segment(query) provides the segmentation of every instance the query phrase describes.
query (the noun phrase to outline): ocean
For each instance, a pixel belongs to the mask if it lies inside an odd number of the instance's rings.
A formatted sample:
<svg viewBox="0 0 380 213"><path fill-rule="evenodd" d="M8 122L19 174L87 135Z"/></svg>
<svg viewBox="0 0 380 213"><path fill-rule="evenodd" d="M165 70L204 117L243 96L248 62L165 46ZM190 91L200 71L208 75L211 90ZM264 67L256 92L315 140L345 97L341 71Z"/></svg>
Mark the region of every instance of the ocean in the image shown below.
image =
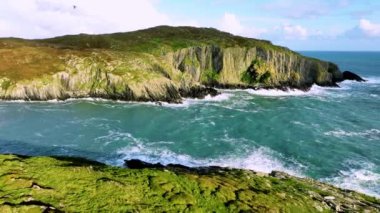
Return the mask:
<svg viewBox="0 0 380 213"><path fill-rule="evenodd" d="M380 52L300 52L305 55L331 61L338 64L342 70L352 70L369 81L362 83L347 81L339 84L341 88L329 88L314 86L307 92L295 90L287 92L275 90L221 90L221 95L200 100L187 98L182 104L171 104L139 103L93 99L42 102L0 101L0 153L11 153L27 155L59 155L84 157L114 165L122 165L125 159L137 158L148 162L177 163L189 166L200 166L215 165L249 169L266 172L274 170L284 171L297 176L309 177L344 188L356 190L371 195L380 197Z"/></svg>

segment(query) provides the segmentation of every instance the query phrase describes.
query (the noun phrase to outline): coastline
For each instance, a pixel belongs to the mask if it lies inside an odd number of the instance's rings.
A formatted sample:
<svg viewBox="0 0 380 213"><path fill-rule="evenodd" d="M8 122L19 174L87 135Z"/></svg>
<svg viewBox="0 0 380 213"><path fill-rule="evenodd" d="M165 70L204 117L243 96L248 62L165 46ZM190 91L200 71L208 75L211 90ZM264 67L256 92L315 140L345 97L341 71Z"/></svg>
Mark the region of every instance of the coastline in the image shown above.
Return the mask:
<svg viewBox="0 0 380 213"><path fill-rule="evenodd" d="M11 155L0 155L0 185L4 186L0 192L0 210L21 211L33 210L40 211L89 211L94 210L121 211L209 211L218 209L218 211L253 211L264 212L269 211L278 212L283 211L302 210L310 212L361 211L380 212L380 200L372 197L349 190L344 190L307 178L300 178L289 175L283 172L272 172L268 174L249 170L214 167L191 168L180 165L171 165L149 164L138 160L126 161L130 168L124 168L114 167L81 158L69 157L34 157Z"/></svg>
<svg viewBox="0 0 380 213"><path fill-rule="evenodd" d="M307 94L315 86L326 88L339 88L341 87L338 85L323 86L314 84L310 86L303 88L282 86L274 87L265 86L261 87L257 87L240 85L236 86L232 85L220 85L217 87L205 87L207 92L202 92L198 95L192 94L194 95L181 96L180 99L166 100L168 99L158 100L128 100L111 98L107 97L97 96L71 97L67 97L60 99L54 98L45 100L31 99L16 99L10 98L4 99L0 99L0 101L5 102L26 102L30 103L37 102L63 102L79 100L98 101L110 101L130 103L149 103L161 105L162 103L171 104L183 104L183 100L184 101L188 99L199 100L204 100L208 97L215 97L221 95L221 91L257 91L255 92L266 91L279 91L284 93L298 91ZM251 94L256 94L253 92L251 92ZM266 94L264 92L260 94Z"/></svg>
<svg viewBox="0 0 380 213"><path fill-rule="evenodd" d="M1 59L0 82L0 102L18 102L27 104L4 104L0 124L5 153L16 153L42 157L0 155L0 211L24 211L32 209L39 211L153 211L157 209L164 211L232 211L285 212L302 210L306 212L361 211L380 212L379 200L367 194L379 195L377 154L375 141L380 137L376 117L378 102L371 100L380 97L376 89L348 91L344 94L324 94L326 90L340 90L339 83L346 79L361 81L361 77L351 72L348 77L334 63L301 55L288 49L253 39L240 38L217 31L200 28L175 28L160 27L117 35L80 35L41 40L24 40L0 39L0 49L10 53ZM166 162L142 158L149 150L156 159L173 150L173 154L206 155L221 153L220 161L227 162L225 153L231 152L231 159L238 159L247 148L268 147L276 152L267 159L260 155L249 166L254 165L288 172L261 173L256 167L236 166L229 164L216 164L235 168L225 168L200 163L208 167L190 168L183 165L166 165L140 163L140 168L130 169L111 166L81 158L65 157L43 157L47 155L71 155L67 148L72 146L79 151L75 155L106 162L95 157L77 154L82 150L100 150L99 154L116 153L127 159L138 158L148 162ZM309 166L314 180L297 176L285 169L286 162L293 166L293 160L301 166ZM153 47L149 42L151 32L159 32L163 42ZM364 72L367 68L337 63L341 68ZM108 39L106 44L121 44L117 49L114 45L96 46L92 39ZM204 35L204 40L188 35L188 30ZM130 46L131 37L142 35L143 39ZM42 146L53 147L57 152L40 152ZM311 96L294 100L284 100L283 96ZM176 39L191 41L177 47ZM147 104L155 107L133 107L128 105ZM69 110L61 105L78 100L79 104L68 104ZM205 101L218 103L197 104L194 108L187 106ZM37 144L35 152L22 153ZM165 109L161 107L186 107L179 110ZM249 93L250 97L242 96L238 91ZM281 164L270 167L278 158ZM81 39L90 41L85 48ZM157 141L156 146L143 146ZM54 104L31 104L27 103L58 103ZM171 141L180 147L170 146ZM355 190L338 189L338 186ZM176 37L168 39L167 33ZM374 166L367 169L367 163ZM106 109L103 105L113 105ZM139 154L134 157L130 152ZM94 102L111 102L105 104Z"/></svg>

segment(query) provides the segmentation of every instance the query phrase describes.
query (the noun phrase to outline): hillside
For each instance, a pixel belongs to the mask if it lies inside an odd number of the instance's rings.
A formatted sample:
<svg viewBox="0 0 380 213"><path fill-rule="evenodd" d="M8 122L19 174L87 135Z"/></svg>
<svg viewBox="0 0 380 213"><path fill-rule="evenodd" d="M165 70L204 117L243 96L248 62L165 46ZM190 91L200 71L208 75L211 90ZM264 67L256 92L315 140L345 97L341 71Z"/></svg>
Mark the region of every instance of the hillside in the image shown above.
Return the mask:
<svg viewBox="0 0 380 213"><path fill-rule="evenodd" d="M203 97L210 93L215 96L216 91L206 87L251 88L296 88L307 90L313 84L324 86L335 86L337 81L342 80L342 75L337 66L332 63L305 57L286 48L273 45L268 41L241 37L209 28L178 27L161 26L133 32L98 35L71 35L47 39L29 40L10 38L0 39L0 99L7 99L44 100L89 97L95 97L139 101L157 101L180 102L182 97Z"/></svg>

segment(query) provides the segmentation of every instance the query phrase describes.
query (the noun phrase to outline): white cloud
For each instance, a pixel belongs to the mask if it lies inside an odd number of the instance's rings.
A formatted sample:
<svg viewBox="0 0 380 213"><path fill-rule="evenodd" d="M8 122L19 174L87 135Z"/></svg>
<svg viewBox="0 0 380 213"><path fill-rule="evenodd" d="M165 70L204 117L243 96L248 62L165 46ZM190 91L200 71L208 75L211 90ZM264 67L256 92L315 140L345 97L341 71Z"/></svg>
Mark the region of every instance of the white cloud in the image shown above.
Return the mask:
<svg viewBox="0 0 380 213"><path fill-rule="evenodd" d="M299 25L284 25L282 29L285 37L287 39L298 39L305 40L309 35L309 33L307 29Z"/></svg>
<svg viewBox="0 0 380 213"><path fill-rule="evenodd" d="M267 32L267 29L262 28L258 28L250 26L250 27L243 25L240 20L235 14L229 13L225 13L220 23L219 29L233 34L238 35L250 37L257 38L261 37L261 35Z"/></svg>
<svg viewBox="0 0 380 213"><path fill-rule="evenodd" d="M169 16L158 11L155 6L155 0L141 0L137 1L113 0L104 1L102 0L67 0L63 1L55 0L11 0L2 2L0 9L0 36L5 37L12 36L30 38L35 38L48 37L66 34L87 33L108 33L120 31L127 31L150 27L158 25L169 24L181 25L180 21L176 23L171 22Z"/></svg>
<svg viewBox="0 0 380 213"><path fill-rule="evenodd" d="M244 35L249 37L256 38L262 38L263 36L264 35L269 32L267 29L261 28L256 28L250 27L252 28L247 28L246 33Z"/></svg>
<svg viewBox="0 0 380 213"><path fill-rule="evenodd" d="M236 16L236 15L229 13L225 13L222 19L220 29L231 33L237 35L243 32L244 31L244 27L242 25L240 21Z"/></svg>
<svg viewBox="0 0 380 213"><path fill-rule="evenodd" d="M353 0L336 0L332 1L324 0L326 1L316 0L274 0L270 1L266 1L263 5L263 9L273 11L278 15L293 19L309 19L309 18L313 19L333 14L340 10L340 9L345 8L350 6Z"/></svg>
<svg viewBox="0 0 380 213"><path fill-rule="evenodd" d="M380 24L373 23L370 21L366 19L361 19L359 22L359 29L363 31L364 34L370 37L376 37L380 36Z"/></svg>
<svg viewBox="0 0 380 213"><path fill-rule="evenodd" d="M276 0L272 1L267 1L262 8L271 11L276 11L277 14L289 18L296 19L313 18L328 14L331 10L331 6L329 1L309 0L307 2L303 0Z"/></svg>

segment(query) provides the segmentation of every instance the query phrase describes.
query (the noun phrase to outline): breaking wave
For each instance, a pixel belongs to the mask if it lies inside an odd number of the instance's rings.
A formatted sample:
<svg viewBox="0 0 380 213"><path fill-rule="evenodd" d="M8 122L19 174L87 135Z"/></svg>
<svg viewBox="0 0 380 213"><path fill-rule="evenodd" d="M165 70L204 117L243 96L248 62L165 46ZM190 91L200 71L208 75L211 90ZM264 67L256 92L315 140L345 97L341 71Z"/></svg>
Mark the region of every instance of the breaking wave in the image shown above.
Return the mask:
<svg viewBox="0 0 380 213"><path fill-rule="evenodd" d="M380 174L374 171L375 166L373 163L365 162L358 162L349 161L345 162L352 167L344 170L340 170L336 176L322 179L322 181L328 182L339 187L354 190L374 196L380 198Z"/></svg>
<svg viewBox="0 0 380 213"><path fill-rule="evenodd" d="M364 137L370 140L380 140L380 130L378 129L372 129L361 131L356 131L358 132L352 131L345 131L341 129L336 129L338 130L329 131L324 133L324 135L337 137L341 138L342 137Z"/></svg>

